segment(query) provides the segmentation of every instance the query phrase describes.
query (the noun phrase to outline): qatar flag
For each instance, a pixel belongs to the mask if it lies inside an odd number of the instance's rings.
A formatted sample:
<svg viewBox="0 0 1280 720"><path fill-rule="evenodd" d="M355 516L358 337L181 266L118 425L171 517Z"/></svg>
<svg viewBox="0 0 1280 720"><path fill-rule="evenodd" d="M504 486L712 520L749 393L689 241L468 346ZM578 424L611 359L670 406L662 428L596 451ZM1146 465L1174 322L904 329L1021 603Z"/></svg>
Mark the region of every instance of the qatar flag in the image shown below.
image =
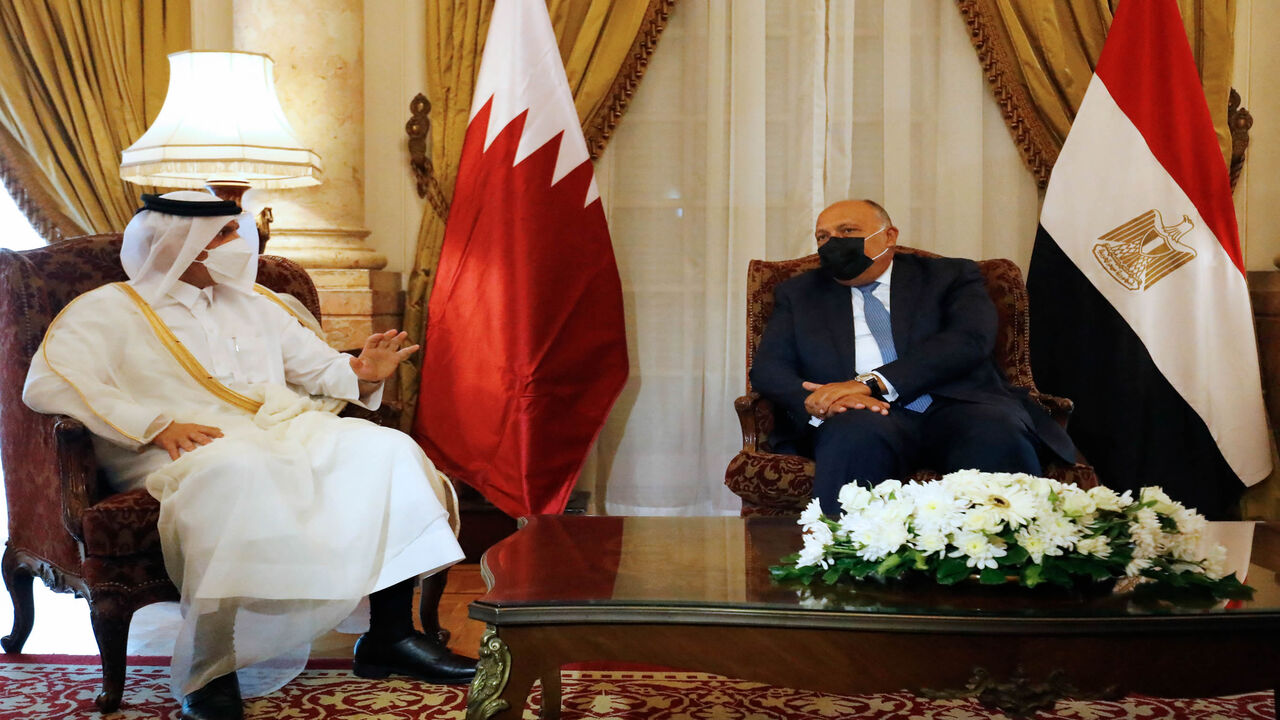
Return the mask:
<svg viewBox="0 0 1280 720"><path fill-rule="evenodd" d="M562 512L588 452L626 380L628 368L621 287L601 199L544 0L496 0L476 85L437 275L429 301L420 395L412 433L441 471L479 490L495 506L511 516Z"/></svg>
<svg viewBox="0 0 1280 720"><path fill-rule="evenodd" d="M1160 484L1175 498L1219 520L1233 515L1241 490L1269 475L1271 464L1251 309L1227 173L1175 0L1126 0L1120 4L1093 77L1050 178L1029 273L1032 355L1037 382L1044 391L1072 398L1077 403L1068 430L1105 485L1120 489Z"/></svg>

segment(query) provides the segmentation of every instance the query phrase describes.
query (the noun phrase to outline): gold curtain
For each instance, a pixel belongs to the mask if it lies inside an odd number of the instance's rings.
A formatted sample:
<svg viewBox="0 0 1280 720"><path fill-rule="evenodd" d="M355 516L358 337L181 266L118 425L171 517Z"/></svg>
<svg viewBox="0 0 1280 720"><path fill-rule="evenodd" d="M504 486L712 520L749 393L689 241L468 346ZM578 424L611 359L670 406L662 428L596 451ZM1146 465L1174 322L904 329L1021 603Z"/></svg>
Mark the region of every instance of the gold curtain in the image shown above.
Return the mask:
<svg viewBox="0 0 1280 720"><path fill-rule="evenodd" d="M427 14L427 92L431 107L431 160L436 187L427 194L431 201L420 226L414 262L408 284L404 325L415 343L422 339L428 301L439 256L471 104L473 91L493 4L492 0L429 0ZM639 83L675 0L546 0L589 151L594 159L600 155ZM400 401L407 410L415 407L419 380L417 365L404 364L399 371ZM405 425L412 421L412 412L405 412Z"/></svg>
<svg viewBox="0 0 1280 720"><path fill-rule="evenodd" d="M1112 20L1117 0L957 0L985 73L1025 162L1043 187L1086 90ZM1234 48L1235 0L1177 0L1200 75L1225 162L1231 161L1231 142L1227 116Z"/></svg>
<svg viewBox="0 0 1280 720"><path fill-rule="evenodd" d="M190 0L112 0L108 2L73 0L6 0L0 3L0 66L7 68L0 75L0 179L47 241L85 232L104 232L123 229L136 207L138 189L119 179L120 152L141 136L164 102L168 73L167 54L190 47Z"/></svg>

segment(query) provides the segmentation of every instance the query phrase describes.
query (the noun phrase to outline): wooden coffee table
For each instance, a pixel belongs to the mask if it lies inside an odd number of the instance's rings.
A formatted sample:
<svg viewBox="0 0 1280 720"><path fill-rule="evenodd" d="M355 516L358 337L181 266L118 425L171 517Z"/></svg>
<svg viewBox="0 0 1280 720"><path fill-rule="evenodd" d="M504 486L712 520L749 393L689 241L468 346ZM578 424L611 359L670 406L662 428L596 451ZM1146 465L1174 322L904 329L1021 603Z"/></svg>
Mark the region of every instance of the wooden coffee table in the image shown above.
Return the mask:
<svg viewBox="0 0 1280 720"><path fill-rule="evenodd" d="M486 553L481 565L490 590L470 606L470 617L488 623L468 704L467 719L518 718L534 681L542 680L542 718L559 717L561 665L589 661L627 661L709 672L781 686L842 694L909 691L940 697L974 696L1015 716L1064 698L1114 697L1132 692L1169 697L1204 697L1276 688L1280 679L1280 526L1257 526L1248 583L1258 590L1254 601L1204 607L1138 603L1131 595L1011 587L859 584L830 588L772 584L766 568L800 547L800 530L791 519L538 516Z"/></svg>

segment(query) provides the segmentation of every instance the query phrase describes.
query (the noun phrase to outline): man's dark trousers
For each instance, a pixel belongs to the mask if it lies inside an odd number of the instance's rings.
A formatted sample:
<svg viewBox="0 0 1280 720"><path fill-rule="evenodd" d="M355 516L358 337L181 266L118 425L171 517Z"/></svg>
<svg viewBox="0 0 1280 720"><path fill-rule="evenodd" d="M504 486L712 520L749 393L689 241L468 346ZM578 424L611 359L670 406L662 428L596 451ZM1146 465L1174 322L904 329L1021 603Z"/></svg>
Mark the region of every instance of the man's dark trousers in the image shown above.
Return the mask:
<svg viewBox="0 0 1280 720"><path fill-rule="evenodd" d="M814 448L816 467L813 493L828 516L838 517L839 507L837 499L840 488L851 481L870 486L888 478L903 479L920 467L928 467L943 473L974 468L995 472L1021 472L1036 475L1042 471L1037 449L1041 444L1029 427L1004 408L981 403L936 398L922 414L895 405L888 415L852 409L831 417L817 429Z"/></svg>

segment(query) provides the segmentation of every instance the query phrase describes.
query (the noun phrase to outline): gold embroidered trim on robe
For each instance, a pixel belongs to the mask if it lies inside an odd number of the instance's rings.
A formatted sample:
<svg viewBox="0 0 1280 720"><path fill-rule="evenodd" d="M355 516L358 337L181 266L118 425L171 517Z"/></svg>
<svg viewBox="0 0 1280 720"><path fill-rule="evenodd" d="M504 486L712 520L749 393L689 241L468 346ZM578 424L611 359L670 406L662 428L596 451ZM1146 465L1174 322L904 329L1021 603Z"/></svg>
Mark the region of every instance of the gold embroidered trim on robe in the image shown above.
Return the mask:
<svg viewBox="0 0 1280 720"><path fill-rule="evenodd" d="M257 413L263 404L229 388L215 379L186 348L135 289L122 281L111 284L122 290L138 307L158 338L188 374L198 383L217 397L234 406L253 414Z"/></svg>

